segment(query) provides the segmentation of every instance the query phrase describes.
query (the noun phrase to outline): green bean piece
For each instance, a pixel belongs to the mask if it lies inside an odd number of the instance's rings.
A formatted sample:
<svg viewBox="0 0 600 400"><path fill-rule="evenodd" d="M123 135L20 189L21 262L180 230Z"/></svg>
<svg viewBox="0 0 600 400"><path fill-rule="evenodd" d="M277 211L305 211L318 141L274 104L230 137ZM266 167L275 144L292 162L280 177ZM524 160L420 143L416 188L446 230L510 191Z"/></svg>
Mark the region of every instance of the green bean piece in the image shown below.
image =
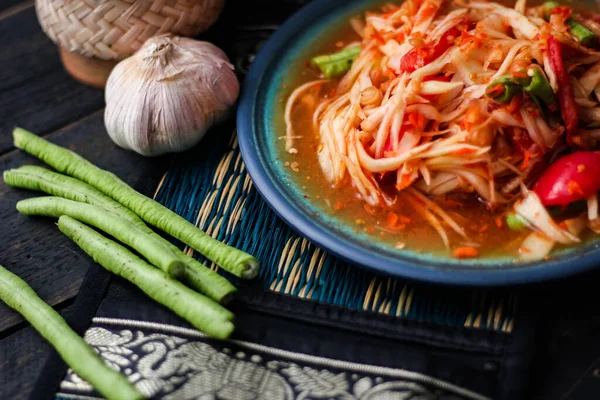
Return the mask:
<svg viewBox="0 0 600 400"><path fill-rule="evenodd" d="M526 222L519 215L515 213L510 213L506 215L506 221L507 225L511 230L516 231L520 231L526 228L527 226Z"/></svg>
<svg viewBox="0 0 600 400"><path fill-rule="evenodd" d="M528 76L524 78L517 78L509 74L503 75L498 78L489 84L486 90L486 96L499 103L509 103L513 97L525 91L539 108L543 109L542 104L550 105L554 104L554 93L546 77L541 71L538 66L528 68L527 74ZM502 90L498 90L498 85L502 85Z"/></svg>
<svg viewBox="0 0 600 400"><path fill-rule="evenodd" d="M136 191L112 173L101 169L91 163L79 155L67 149L54 144L32 133L20 128L14 128L13 137L15 146L47 163L59 172L79 179L91 185L106 195L112 198L138 215L144 221L164 231L185 243L233 274L244 279L252 279L258 274L259 268L258 260L245 252L226 245L208 235L188 221L152 199L145 196Z"/></svg>
<svg viewBox="0 0 600 400"><path fill-rule="evenodd" d="M592 47L596 42L596 36L592 31L582 24L578 22L572 18L568 18L566 22L570 32L580 44L586 47Z"/></svg>
<svg viewBox="0 0 600 400"><path fill-rule="evenodd" d="M497 102L502 103L510 103L510 102L514 96L519 94L523 91L521 86L512 75L503 75L498 78L489 84L486 89L486 96ZM503 89L501 93L497 93L496 89L500 85L502 85Z"/></svg>
<svg viewBox="0 0 600 400"><path fill-rule="evenodd" d="M528 75L531 75L528 82L523 81L523 89L534 101L538 100L549 106L555 103L555 96L551 86L550 85L548 80L539 67L533 67L528 70Z"/></svg>
<svg viewBox="0 0 600 400"><path fill-rule="evenodd" d="M59 313L43 301L27 283L0 265L0 300L21 314L59 354L68 366L83 379L89 383L101 394L109 400L145 399L145 397L122 375L104 363L100 357L77 333L73 331Z"/></svg>
<svg viewBox="0 0 600 400"><path fill-rule="evenodd" d="M43 192L70 200L81 202L101 207L127 220L154 238L159 240L172 250L183 262L185 266L181 279L194 289L199 291L216 301L224 304L231 300L238 290L226 279L188 255L149 228L135 213L91 186L77 179L51 171L45 168L36 166L22 166L21 168L4 171L3 177L6 184L15 187Z"/></svg>
<svg viewBox="0 0 600 400"><path fill-rule="evenodd" d="M221 339L228 338L234 329L233 320L233 314L214 301L192 290L178 281L169 279L167 275L153 267L122 246L113 241L108 239L80 222L67 216L61 216L58 222L59 229L76 243L79 247L107 270L131 282L154 300L168 308L197 328L211 336Z"/></svg>
<svg viewBox="0 0 600 400"><path fill-rule="evenodd" d="M330 79L341 76L350 69L354 61L360 53L361 49L360 45L348 47L338 52L331 54L316 56L311 60L311 64L319 68L326 79Z"/></svg>
<svg viewBox="0 0 600 400"><path fill-rule="evenodd" d="M595 45L597 41L595 34L588 28L584 25L577 21L573 17L569 17L565 22L572 36L582 45L586 47L591 47ZM550 1L544 4L544 16L545 20L550 21L550 14L551 10L561 5L558 2Z"/></svg>
<svg viewBox="0 0 600 400"><path fill-rule="evenodd" d="M133 248L145 257L153 264L171 276L180 276L184 268L182 261L176 254L161 242L147 234L130 222L123 218L96 206L56 197L39 197L19 201L16 206L19 212L26 215L40 215L58 218L62 215L66 215L96 227L109 234L123 243Z"/></svg>

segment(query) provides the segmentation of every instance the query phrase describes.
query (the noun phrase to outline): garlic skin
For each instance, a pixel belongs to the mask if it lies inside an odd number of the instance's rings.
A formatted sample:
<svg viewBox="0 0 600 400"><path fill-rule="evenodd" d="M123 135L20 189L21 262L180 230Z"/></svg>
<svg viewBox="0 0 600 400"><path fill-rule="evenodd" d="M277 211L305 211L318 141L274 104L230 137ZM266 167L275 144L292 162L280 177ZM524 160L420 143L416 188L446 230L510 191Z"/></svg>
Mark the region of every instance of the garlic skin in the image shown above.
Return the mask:
<svg viewBox="0 0 600 400"><path fill-rule="evenodd" d="M105 94L106 106L104 118L107 131L112 140L121 147L146 156L154 156L186 150L196 145L202 138L209 127L223 119L236 101L239 94L239 82L225 53L210 43L166 34L148 39L135 54L116 65L108 79Z"/></svg>

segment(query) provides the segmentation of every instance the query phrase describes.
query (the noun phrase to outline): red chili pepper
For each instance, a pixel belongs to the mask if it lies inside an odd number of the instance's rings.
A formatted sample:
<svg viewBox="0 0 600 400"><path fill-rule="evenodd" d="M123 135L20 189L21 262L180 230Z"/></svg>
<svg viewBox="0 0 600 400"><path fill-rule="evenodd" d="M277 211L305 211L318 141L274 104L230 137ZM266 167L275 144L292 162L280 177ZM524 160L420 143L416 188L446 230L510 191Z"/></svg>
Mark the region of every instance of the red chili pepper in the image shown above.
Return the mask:
<svg viewBox="0 0 600 400"><path fill-rule="evenodd" d="M406 53L401 59L400 70L404 72L412 72L426 65L440 57L444 52L454 44L454 40L460 35L460 31L455 26L447 31L442 35L437 43L431 42L421 48L415 48Z"/></svg>
<svg viewBox="0 0 600 400"><path fill-rule="evenodd" d="M564 206L576 201L588 198L600 190L600 153L585 151L580 151L565 156L559 159L548 167L534 185L533 190L539 197L543 204L547 206L554 205Z"/></svg>
<svg viewBox="0 0 600 400"><path fill-rule="evenodd" d="M571 86L569 75L563 66L563 62L560 44L553 36L549 36L548 41L548 50L551 67L557 78L559 103L563 120L565 124L567 133L567 141L571 144L571 136L575 134L578 122L577 113L577 104L575 103L573 87Z"/></svg>

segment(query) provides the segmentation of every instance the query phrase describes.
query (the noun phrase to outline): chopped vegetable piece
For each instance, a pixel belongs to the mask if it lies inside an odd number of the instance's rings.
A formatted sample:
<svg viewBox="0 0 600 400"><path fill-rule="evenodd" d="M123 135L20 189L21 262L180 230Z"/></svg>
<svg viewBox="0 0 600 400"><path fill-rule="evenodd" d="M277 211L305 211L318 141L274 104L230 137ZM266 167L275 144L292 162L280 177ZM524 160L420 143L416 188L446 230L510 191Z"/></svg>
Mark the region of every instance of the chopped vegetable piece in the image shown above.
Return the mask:
<svg viewBox="0 0 600 400"><path fill-rule="evenodd" d="M569 232L561 227L552 219L547 210L543 205L537 194L533 191L528 191L523 199L517 201L514 205L514 209L517 214L527 221L530 226L543 233L549 238L557 242L565 244L577 243L581 241Z"/></svg>
<svg viewBox="0 0 600 400"><path fill-rule="evenodd" d="M495 223L498 228L503 228L504 224L503 220L501 216L499 216L495 218Z"/></svg>
<svg viewBox="0 0 600 400"><path fill-rule="evenodd" d="M453 250L453 256L456 258L475 258L479 256L479 254L478 250L474 247L469 246L465 246L463 247L459 247Z"/></svg>
<svg viewBox="0 0 600 400"><path fill-rule="evenodd" d="M518 214L512 213L510 213L506 215L506 223L509 228L514 231L519 231L524 229L528 226L525 220L521 218Z"/></svg>
<svg viewBox="0 0 600 400"><path fill-rule="evenodd" d="M536 104L541 109L540 101L547 105L552 105L554 102L554 94L548 80L542 72L540 68L532 67L527 72L526 77L518 78L511 74L502 75L487 86L485 94L489 98L497 102L506 104L508 103L512 105L517 95L524 91L529 95ZM515 112L512 107L508 112ZM518 102L514 104L518 107Z"/></svg>
<svg viewBox="0 0 600 400"><path fill-rule="evenodd" d="M529 78L529 82L523 85L523 89L533 100L538 99L548 106L549 106L555 103L554 93L550 85L548 80L540 68L530 68L527 75L531 74L533 75Z"/></svg>
<svg viewBox="0 0 600 400"><path fill-rule="evenodd" d="M549 254L556 242L540 232L532 232L523 241L519 249L519 258L524 261L536 261L544 259Z"/></svg>
<svg viewBox="0 0 600 400"><path fill-rule="evenodd" d="M555 8L560 6L561 5L557 2L553 1L549 1L544 3L544 18L547 20L549 20L550 16L550 11Z"/></svg>
<svg viewBox="0 0 600 400"><path fill-rule="evenodd" d="M311 61L312 64L320 69L326 79L330 79L338 77L347 72L351 67L354 61L360 53L361 49L360 45L354 45L346 48L336 53L314 57Z"/></svg>
<svg viewBox="0 0 600 400"><path fill-rule="evenodd" d="M503 75L498 78L489 84L486 90L486 96L497 102L502 103L510 103L514 96L520 94L522 90L522 88L518 81L511 75Z"/></svg>
<svg viewBox="0 0 600 400"><path fill-rule="evenodd" d="M570 32L581 45L588 47L593 46L596 42L596 37L593 32L583 25L572 18L568 18L566 22L567 26L570 28Z"/></svg>
<svg viewBox="0 0 600 400"><path fill-rule="evenodd" d="M539 197L544 206L549 206L554 205L565 206L576 201L585 199L595 194L600 188L600 154L595 152L580 151L565 156L557 160L547 168L534 185L533 190Z"/></svg>
<svg viewBox="0 0 600 400"><path fill-rule="evenodd" d="M216 338L225 339L234 331L233 314L214 301L193 291L176 280L169 279L167 275L153 267L119 244L104 237L92 229L74 219L67 216L61 216L58 223L59 229L97 262L111 272L126 279L137 286L150 297L179 315L198 329Z"/></svg>
<svg viewBox="0 0 600 400"><path fill-rule="evenodd" d="M547 257L550 252L555 245L555 241L540 232L533 232L525 238L519 250L520 254L520 259L530 261L540 260ZM577 238L586 227L586 219L584 214L577 217L565 220L561 224L568 232Z"/></svg>
<svg viewBox="0 0 600 400"><path fill-rule="evenodd" d="M101 207L127 220L154 238L160 241L173 251L184 262L185 266L181 279L192 288L221 303L226 303L231 300L237 289L226 279L188 255L149 228L135 213L91 186L77 179L62 175L39 166L24 166L17 169L4 171L3 176L5 183L11 186L32 190L41 191L70 200L81 202Z"/></svg>
<svg viewBox="0 0 600 400"><path fill-rule="evenodd" d="M15 146L37 157L51 166L59 172L75 177L91 185L103 193L109 196L134 212L142 219L148 223L166 232L190 246L236 276L247 279L253 278L258 274L259 268L258 260L246 253L218 241L205 233L191 223L160 204L136 191L112 173L102 170L74 152L54 144L32 133L20 128L15 128L13 135Z"/></svg>
<svg viewBox="0 0 600 400"><path fill-rule="evenodd" d="M593 32L588 28L571 17L569 17L565 22L568 27L571 34L580 44L587 47L591 47L595 44L597 39ZM559 3L552 1L544 3L544 17L547 21L550 19L551 11L557 7L561 7Z"/></svg>
<svg viewBox="0 0 600 400"><path fill-rule="evenodd" d="M69 367L83 379L89 383L101 394L109 400L145 399L125 377L104 363L97 353L75 332L70 328L61 315L43 301L26 282L0 265L0 300L21 314L50 344L59 354Z"/></svg>
<svg viewBox="0 0 600 400"><path fill-rule="evenodd" d="M576 131L578 122L577 109L577 105L575 101L574 92L573 88L571 84L569 75L564 68L560 46L559 42L553 36L549 36L548 41L548 51L551 67L556 76L558 85L558 95L562 117L566 127L568 142Z"/></svg>
<svg viewBox="0 0 600 400"><path fill-rule="evenodd" d="M339 200L334 204L333 208L335 211L339 211L343 209L345 207L344 203L340 200Z"/></svg>
<svg viewBox="0 0 600 400"><path fill-rule="evenodd" d="M123 243L133 248L145 257L153 264L171 276L180 276L183 270L183 263L177 255L160 241L150 236L125 219L96 206L55 197L41 197L18 201L16 206L19 212L25 215L39 215L55 217L66 215L101 229Z"/></svg>

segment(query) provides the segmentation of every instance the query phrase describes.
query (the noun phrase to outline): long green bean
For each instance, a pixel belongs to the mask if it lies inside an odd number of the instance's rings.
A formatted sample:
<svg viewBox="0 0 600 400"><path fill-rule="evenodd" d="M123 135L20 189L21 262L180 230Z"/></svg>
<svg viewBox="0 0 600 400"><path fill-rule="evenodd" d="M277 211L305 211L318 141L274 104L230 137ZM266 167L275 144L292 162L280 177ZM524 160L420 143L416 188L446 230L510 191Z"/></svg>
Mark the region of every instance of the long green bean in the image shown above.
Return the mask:
<svg viewBox="0 0 600 400"><path fill-rule="evenodd" d="M122 246L106 238L80 222L67 216L61 216L58 223L59 229L70 238L85 252L106 269L128 280L138 287L154 300L162 304L189 322L198 329L212 336L222 339L226 338L232 333L234 326L232 322L233 314L214 301L190 289L176 280L169 279L167 275L153 267Z"/></svg>
<svg viewBox="0 0 600 400"><path fill-rule="evenodd" d="M164 243L184 262L185 268L180 278L190 286L218 302L225 304L233 297L237 290L229 281L185 253L149 228L135 213L91 186L77 179L51 171L45 168L37 166L23 166L19 168L4 171L3 176L5 183L11 186L26 189L40 191L56 196L101 207L128 220L149 235Z"/></svg>
<svg viewBox="0 0 600 400"><path fill-rule="evenodd" d="M58 171L79 179L91 185L136 213L146 222L166 232L190 246L235 275L249 280L258 274L259 264L255 258L244 252L226 245L211 237L189 222L172 211L153 200L139 193L129 186L115 175L99 168L77 154L67 149L51 143L44 139L32 133L20 128L14 128L13 137L15 146L44 161Z"/></svg>
<svg viewBox="0 0 600 400"><path fill-rule="evenodd" d="M50 344L60 355L73 371L93 386L97 391L108 399L123 400L145 398L129 382L126 378L113 369L106 365L98 355L78 334L74 332L60 315L51 307L41 300L30 286L17 276L0 265L0 299L23 316Z"/></svg>
<svg viewBox="0 0 600 400"><path fill-rule="evenodd" d="M125 219L96 206L56 197L40 197L18 201L16 206L19 212L26 215L40 215L58 218L62 215L66 215L91 225L104 231L123 243L133 248L145 257L153 264L172 276L180 276L184 267L180 258L160 241L145 233L133 224Z"/></svg>

